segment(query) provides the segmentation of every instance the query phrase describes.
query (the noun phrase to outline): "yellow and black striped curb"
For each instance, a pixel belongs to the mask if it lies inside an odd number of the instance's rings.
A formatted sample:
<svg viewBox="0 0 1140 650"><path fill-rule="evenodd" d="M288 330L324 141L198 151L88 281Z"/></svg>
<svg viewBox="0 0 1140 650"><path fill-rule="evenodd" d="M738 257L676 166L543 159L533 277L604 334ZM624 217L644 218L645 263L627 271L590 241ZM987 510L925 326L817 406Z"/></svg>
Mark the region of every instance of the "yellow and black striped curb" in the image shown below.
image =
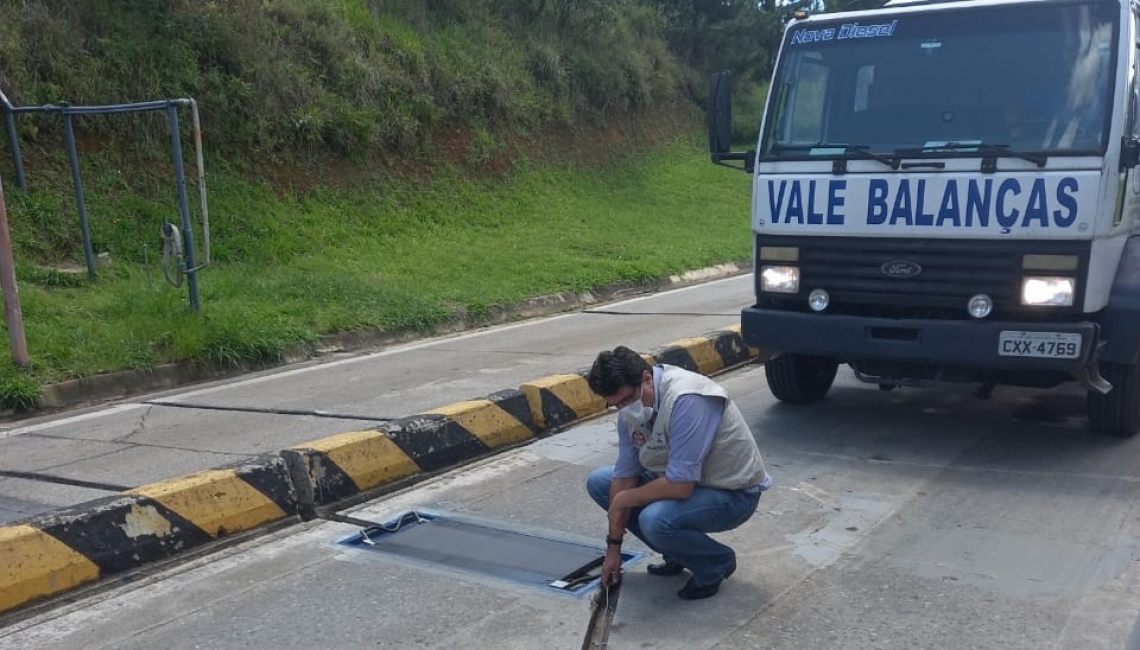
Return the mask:
<svg viewBox="0 0 1140 650"><path fill-rule="evenodd" d="M229 534L245 531L296 513L296 498L281 457L266 457L229 467L201 472L131 490L118 495L38 517L24 523L0 527L0 611L6 611L34 600L61 593L95 580L173 556L179 552Z"/></svg>
<svg viewBox="0 0 1140 650"><path fill-rule="evenodd" d="M519 390L509 389L494 393L486 398L460 402L385 424L372 430L351 432L284 449L281 453L287 464L300 501L301 514L310 516L315 506L332 504L354 495L417 474L448 468L486 455L500 448L530 440L537 434L526 396Z"/></svg>
<svg viewBox="0 0 1140 650"><path fill-rule="evenodd" d="M590 390L583 373L574 374L554 375L523 384L519 388L526 396L533 419L538 430L543 431L564 426L573 422L603 412L607 406L605 401Z"/></svg>
<svg viewBox="0 0 1140 650"><path fill-rule="evenodd" d="M710 375L723 370L756 359L760 350L747 346L742 339L740 325L694 337L678 340L651 351L648 356L652 357L656 363L673 365L706 375Z"/></svg>

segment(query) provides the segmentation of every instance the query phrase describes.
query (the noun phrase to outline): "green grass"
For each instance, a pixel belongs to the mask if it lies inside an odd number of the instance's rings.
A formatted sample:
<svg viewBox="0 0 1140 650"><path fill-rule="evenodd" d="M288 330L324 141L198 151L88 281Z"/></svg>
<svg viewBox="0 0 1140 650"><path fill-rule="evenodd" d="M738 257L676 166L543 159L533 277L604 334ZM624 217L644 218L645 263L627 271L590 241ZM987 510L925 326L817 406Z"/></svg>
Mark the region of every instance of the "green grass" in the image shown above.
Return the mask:
<svg viewBox="0 0 1140 650"><path fill-rule="evenodd" d="M6 188L31 367L18 370L10 360L0 365L0 407L29 408L34 386L121 369L144 369L175 360L194 360L217 365L280 362L290 349L311 344L322 334L365 329L425 332L460 318L478 318L500 307L552 292L585 290L619 282L637 282L719 263L747 259L751 251L748 215L749 176L709 164L699 136L595 167L567 163L545 166L520 163L502 177L474 179L455 168L443 168L431 179L395 184L379 181L285 192L222 168L209 177L210 220L213 264L199 272L200 312L190 310L186 285L177 290L164 282L158 261L161 245L158 228L164 215L177 222L172 206L131 193L89 195L92 233L97 252L117 243L111 267L99 270L96 279L26 263L20 252L39 250L28 233L58 231L39 227L41 220L71 220L74 206ZM68 226L72 247L79 252L78 226Z"/></svg>
<svg viewBox="0 0 1140 650"><path fill-rule="evenodd" d="M226 2L194 2L187 0L25 0L0 4L0 87L15 105L34 106L65 101L78 106L194 96L214 137L210 148L232 158L251 156L287 159L319 150L351 158L377 149L396 154L425 154L434 138L453 129L486 129L500 134L521 135L675 100L683 66L666 46L667 25L660 11L644 4L588 0L533 3L528 0L384 0L230 0ZM163 122L124 114L115 120L78 120L75 127L81 137L117 139L161 147L167 133ZM61 140L61 120L24 116L17 123L26 145Z"/></svg>

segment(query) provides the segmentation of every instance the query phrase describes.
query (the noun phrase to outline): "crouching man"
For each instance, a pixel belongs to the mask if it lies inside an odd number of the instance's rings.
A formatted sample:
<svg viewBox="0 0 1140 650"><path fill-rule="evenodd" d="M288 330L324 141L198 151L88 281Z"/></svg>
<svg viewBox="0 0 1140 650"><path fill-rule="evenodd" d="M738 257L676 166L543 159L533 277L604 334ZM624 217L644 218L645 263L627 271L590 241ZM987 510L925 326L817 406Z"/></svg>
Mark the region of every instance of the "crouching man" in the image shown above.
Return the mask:
<svg viewBox="0 0 1140 650"><path fill-rule="evenodd" d="M746 420L721 386L700 374L670 365L651 366L638 354L624 345L598 355L586 379L591 390L620 411L617 420L618 452L615 464L592 471L587 481L587 492L608 514L607 550L602 569L602 585L620 581L621 545L627 530L664 558L662 563L648 565L650 575L675 577L687 569L692 575L677 596L690 600L712 597L737 568L735 551L707 535L740 527L756 510L760 496L772 483Z"/></svg>

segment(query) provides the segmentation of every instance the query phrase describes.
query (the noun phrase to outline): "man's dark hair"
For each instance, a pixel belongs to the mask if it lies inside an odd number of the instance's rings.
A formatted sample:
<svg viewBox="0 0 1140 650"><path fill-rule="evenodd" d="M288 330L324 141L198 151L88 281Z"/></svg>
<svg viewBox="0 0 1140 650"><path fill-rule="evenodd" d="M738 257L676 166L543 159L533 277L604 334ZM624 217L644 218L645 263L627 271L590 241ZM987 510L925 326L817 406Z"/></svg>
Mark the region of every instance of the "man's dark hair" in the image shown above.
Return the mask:
<svg viewBox="0 0 1140 650"><path fill-rule="evenodd" d="M623 387L635 387L642 383L643 372L650 369L649 364L637 353L625 346L619 346L610 351L603 351L599 353L587 376L587 382L590 389L596 394L603 397L607 397L616 393Z"/></svg>

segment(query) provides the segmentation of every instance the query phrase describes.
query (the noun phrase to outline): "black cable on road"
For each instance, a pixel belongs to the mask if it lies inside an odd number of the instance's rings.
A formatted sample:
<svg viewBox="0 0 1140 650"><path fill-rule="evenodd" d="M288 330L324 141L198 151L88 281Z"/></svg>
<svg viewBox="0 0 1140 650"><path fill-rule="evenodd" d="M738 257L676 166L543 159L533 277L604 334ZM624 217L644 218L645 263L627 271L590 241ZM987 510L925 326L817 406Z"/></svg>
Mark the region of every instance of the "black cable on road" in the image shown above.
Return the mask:
<svg viewBox="0 0 1140 650"><path fill-rule="evenodd" d="M630 316L675 316L698 317L739 317L741 312L725 313L682 312L641 312L598 309L600 310L586 310L580 313L590 314Z"/></svg>
<svg viewBox="0 0 1140 650"><path fill-rule="evenodd" d="M161 400L147 400L142 403L146 404L178 408L240 412L280 415L294 415L318 417L337 419L362 420L387 422L399 419L394 417L373 416L354 414L342 414L313 410L232 406L222 406L207 404L200 404L185 402L177 402Z"/></svg>
<svg viewBox="0 0 1140 650"><path fill-rule="evenodd" d="M120 492L132 489L137 486L126 486L88 481L38 473L4 470L0 470L0 477L15 478L50 483L82 487L113 492Z"/></svg>
<svg viewBox="0 0 1140 650"><path fill-rule="evenodd" d="M334 512L324 512L317 510L317 517L323 519L331 521L350 524L365 529L376 527L383 527L382 523L357 518Z"/></svg>

